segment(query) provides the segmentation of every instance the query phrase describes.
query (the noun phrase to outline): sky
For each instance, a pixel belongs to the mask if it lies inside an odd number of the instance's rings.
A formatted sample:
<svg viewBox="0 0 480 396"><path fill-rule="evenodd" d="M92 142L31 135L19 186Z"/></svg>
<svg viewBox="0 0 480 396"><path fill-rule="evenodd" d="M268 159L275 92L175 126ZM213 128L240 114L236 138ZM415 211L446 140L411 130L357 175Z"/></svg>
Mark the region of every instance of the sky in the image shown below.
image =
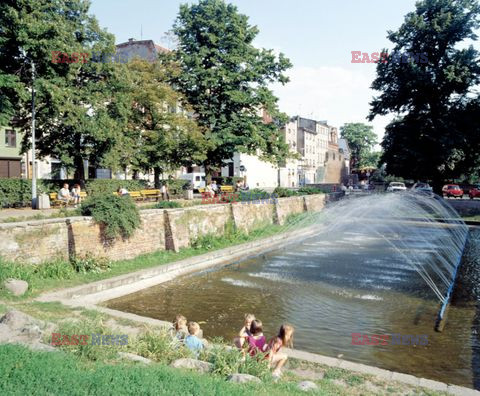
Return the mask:
<svg viewBox="0 0 480 396"><path fill-rule="evenodd" d="M327 120L330 125L340 128L344 124L350 122L368 122L369 102L378 93L369 88L376 75L376 63L351 63L353 50L370 53L379 52L384 48L392 49L392 45L386 37L388 30L397 30L402 23L405 15L415 9L415 0L345 0L341 1L305 0L230 0L240 12L247 15L251 24L260 29L254 45L284 53L291 60L293 67L287 72L291 81L284 86L274 84L272 88L279 99L279 108L290 116L298 115L319 120ZM117 44L131 39L151 39L158 44L171 48L171 43L165 34L172 26L178 13L179 5L186 1L172 0L91 0L90 12L97 17L101 26L115 35ZM384 129L393 116L376 117L371 124L381 140Z"/></svg>

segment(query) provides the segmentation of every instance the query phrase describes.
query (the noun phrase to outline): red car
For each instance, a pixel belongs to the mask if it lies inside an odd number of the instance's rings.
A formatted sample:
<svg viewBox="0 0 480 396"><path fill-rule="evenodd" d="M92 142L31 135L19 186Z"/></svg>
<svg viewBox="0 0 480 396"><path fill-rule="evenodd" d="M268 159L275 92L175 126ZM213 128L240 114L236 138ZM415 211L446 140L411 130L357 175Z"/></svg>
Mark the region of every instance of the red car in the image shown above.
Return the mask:
<svg viewBox="0 0 480 396"><path fill-rule="evenodd" d="M469 194L470 199L479 198L480 198L480 185L476 185L470 189Z"/></svg>
<svg viewBox="0 0 480 396"><path fill-rule="evenodd" d="M457 197L462 198L464 193L460 186L455 184L450 184L443 186L442 190L443 196L444 197Z"/></svg>

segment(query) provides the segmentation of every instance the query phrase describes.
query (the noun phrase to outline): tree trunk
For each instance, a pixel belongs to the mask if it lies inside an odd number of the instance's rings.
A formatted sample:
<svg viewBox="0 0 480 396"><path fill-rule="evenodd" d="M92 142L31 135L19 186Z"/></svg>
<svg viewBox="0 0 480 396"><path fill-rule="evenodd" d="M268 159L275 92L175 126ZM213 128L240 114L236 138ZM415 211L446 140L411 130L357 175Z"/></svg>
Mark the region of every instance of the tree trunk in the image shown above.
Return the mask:
<svg viewBox="0 0 480 396"><path fill-rule="evenodd" d="M85 179L85 171L83 159L82 157L76 157L74 161L75 170L74 174L74 178L75 180L84 181Z"/></svg>
<svg viewBox="0 0 480 396"><path fill-rule="evenodd" d="M160 182L161 168L159 167L155 167L154 170L154 185L156 189L159 189L160 187Z"/></svg>
<svg viewBox="0 0 480 396"><path fill-rule="evenodd" d="M212 180L212 169L209 164L204 163L204 167L206 176L206 185L210 184Z"/></svg>

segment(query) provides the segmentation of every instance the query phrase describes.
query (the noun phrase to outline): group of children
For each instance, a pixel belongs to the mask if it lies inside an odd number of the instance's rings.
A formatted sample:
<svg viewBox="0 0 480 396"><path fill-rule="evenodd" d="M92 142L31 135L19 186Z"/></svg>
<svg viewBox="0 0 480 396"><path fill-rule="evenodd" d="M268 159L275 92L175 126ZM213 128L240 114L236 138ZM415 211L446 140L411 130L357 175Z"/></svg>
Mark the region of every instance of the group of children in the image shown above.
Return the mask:
<svg viewBox="0 0 480 396"><path fill-rule="evenodd" d="M292 347L294 329L291 325L283 324L280 328L279 333L267 343L266 338L263 333L263 326L261 321L255 318L254 314L246 314L244 324L238 335L233 341L236 347L253 357L257 355L262 358L267 359L273 371L273 376L278 378L281 374L281 370L287 360L287 355L281 351L282 347ZM177 315L174 322L173 334L176 339L181 342L198 356L199 352L207 346L207 341L203 339L203 333L197 322L189 322L187 325L187 319L182 315Z"/></svg>

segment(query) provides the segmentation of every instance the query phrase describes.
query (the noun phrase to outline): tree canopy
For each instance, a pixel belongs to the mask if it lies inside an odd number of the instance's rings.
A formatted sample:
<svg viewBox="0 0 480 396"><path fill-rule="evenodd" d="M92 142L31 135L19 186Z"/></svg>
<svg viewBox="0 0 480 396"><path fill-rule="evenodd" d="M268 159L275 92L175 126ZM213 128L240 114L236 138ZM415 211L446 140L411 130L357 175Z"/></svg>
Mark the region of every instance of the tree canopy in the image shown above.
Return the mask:
<svg viewBox="0 0 480 396"><path fill-rule="evenodd" d="M233 157L234 151L260 155L265 159L276 162L285 158L288 154L288 148L280 131L280 126L284 124L287 118L278 111L276 98L267 85L277 81L285 84L289 79L282 73L291 66L290 61L281 54L277 57L272 50L256 49L252 44L259 31L256 27L249 24L247 16L240 14L234 5L227 4L222 0L201 0L198 4L182 5L173 29L178 41L178 48L172 53L181 70L172 80L174 85L185 97L192 107L198 124L204 131L209 146L205 152L206 157L203 162L208 176L212 168L217 168ZM263 108L274 122L264 122L261 112Z"/></svg>
<svg viewBox="0 0 480 396"><path fill-rule="evenodd" d="M424 53L429 61L422 63L412 57L406 62L392 62L391 56L383 63L377 64L377 76L372 85L373 89L382 92L371 101L370 121L377 115L393 113L397 116L387 127L382 144L384 151L381 162L386 162L388 173L407 178L429 180L438 186L444 179L459 177L463 174L475 174L480 168L480 127L474 116L478 118L480 101L475 88L480 79L479 53L470 45L466 46L466 40L476 40L475 30L479 27L480 6L476 0L422 0L417 3L415 11L408 13L401 27L395 32L388 32L388 38L394 45L394 52L404 54L408 59L408 53Z"/></svg>
<svg viewBox="0 0 480 396"><path fill-rule="evenodd" d="M380 156L372 150L377 143L378 139L377 135L373 131L373 127L363 123L347 123L340 128L341 137L347 140L350 151L350 169L355 170L364 167L376 167Z"/></svg>
<svg viewBox="0 0 480 396"><path fill-rule="evenodd" d="M33 61L36 71L35 89L37 109L36 113L38 148L41 156L51 155L59 159L65 167L76 170L76 178L84 178L83 160L88 160L94 166L100 165L105 155L113 149L121 137L122 124L127 121L124 116L127 102L122 100L121 95L125 87L122 76L117 74L118 70L110 63L83 61L79 54L96 52L113 54L115 50L113 36L100 28L96 19L88 13L90 3L86 0L5 0L0 5L0 120L4 125L13 121L26 132L31 122L31 111L30 92L32 81L31 69ZM77 62L65 63L57 60L55 51L77 57ZM29 145L28 134L24 135L24 151Z"/></svg>

